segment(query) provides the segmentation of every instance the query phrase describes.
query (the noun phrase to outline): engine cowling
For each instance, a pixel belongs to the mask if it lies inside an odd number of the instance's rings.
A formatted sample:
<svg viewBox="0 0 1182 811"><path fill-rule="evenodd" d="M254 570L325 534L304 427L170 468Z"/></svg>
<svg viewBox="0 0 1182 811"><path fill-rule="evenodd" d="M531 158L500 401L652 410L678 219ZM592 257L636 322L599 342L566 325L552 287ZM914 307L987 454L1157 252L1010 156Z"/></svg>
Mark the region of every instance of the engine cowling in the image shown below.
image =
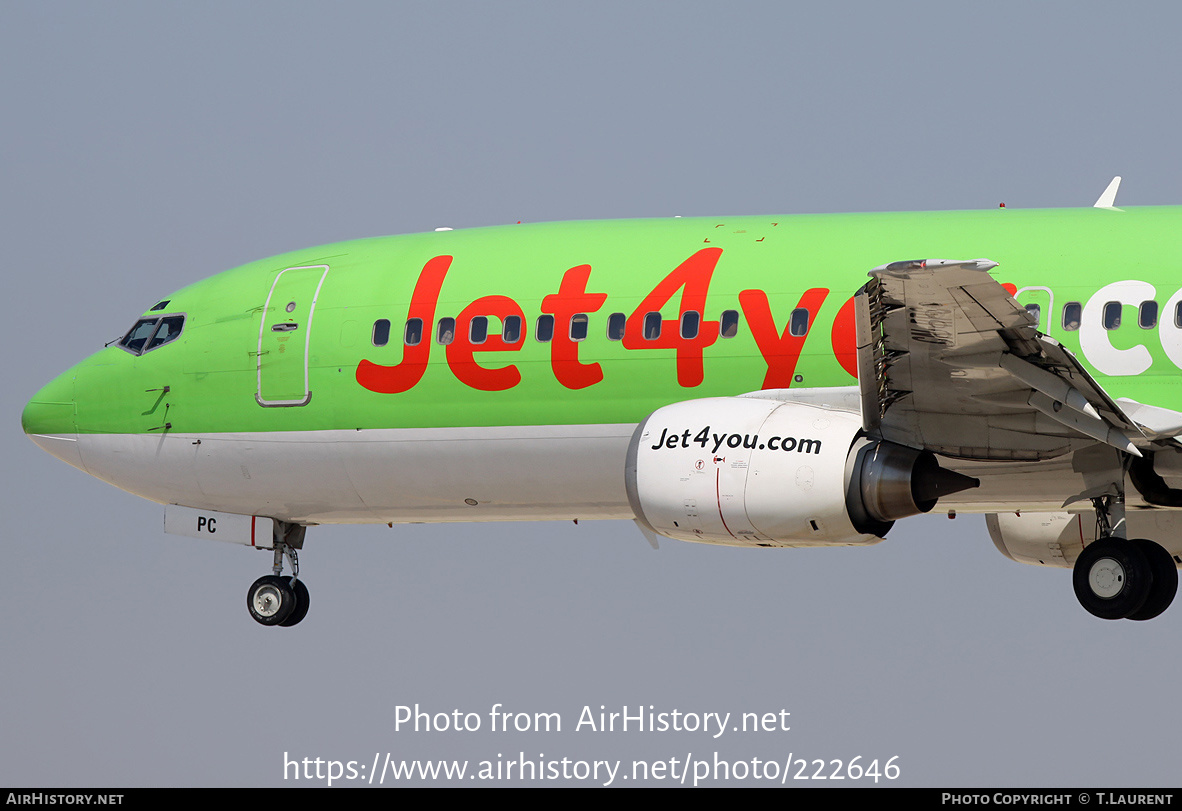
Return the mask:
<svg viewBox="0 0 1182 811"><path fill-rule="evenodd" d="M637 427L629 447L626 475L627 493L638 520L654 532L674 539L739 546L817 546L874 544L881 540L896 519L929 511L940 496L978 485L977 480L939 467L931 453L863 436L859 414L827 407L754 398L735 397L686 401L658 409Z"/></svg>
<svg viewBox="0 0 1182 811"><path fill-rule="evenodd" d="M1098 539L1095 518L1089 513L1021 511L986 515L986 525L996 548L1009 559L1021 563L1071 569L1085 546ZM1125 533L1128 538L1149 538L1164 548L1182 567L1182 513L1175 510L1131 510L1126 514Z"/></svg>

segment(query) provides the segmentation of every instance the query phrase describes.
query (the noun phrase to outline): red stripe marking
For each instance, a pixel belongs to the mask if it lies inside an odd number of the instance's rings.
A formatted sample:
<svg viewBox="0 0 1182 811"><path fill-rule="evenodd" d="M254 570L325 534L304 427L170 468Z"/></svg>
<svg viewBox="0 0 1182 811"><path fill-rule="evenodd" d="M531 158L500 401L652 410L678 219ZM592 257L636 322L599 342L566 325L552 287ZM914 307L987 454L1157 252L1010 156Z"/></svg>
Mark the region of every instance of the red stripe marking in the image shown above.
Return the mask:
<svg viewBox="0 0 1182 811"><path fill-rule="evenodd" d="M720 519L725 529L732 537L737 539L733 532L731 532L726 522L722 512L720 491L720 468L716 467L716 501L718 508Z"/></svg>

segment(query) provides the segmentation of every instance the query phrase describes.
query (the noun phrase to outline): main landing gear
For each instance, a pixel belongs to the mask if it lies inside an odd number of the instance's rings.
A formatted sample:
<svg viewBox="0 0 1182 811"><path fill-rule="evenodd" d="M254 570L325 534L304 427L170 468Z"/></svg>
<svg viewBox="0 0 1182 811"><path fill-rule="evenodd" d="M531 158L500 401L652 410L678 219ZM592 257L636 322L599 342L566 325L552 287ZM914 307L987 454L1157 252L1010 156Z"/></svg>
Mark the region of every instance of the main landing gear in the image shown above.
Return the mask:
<svg viewBox="0 0 1182 811"><path fill-rule="evenodd" d="M1156 617L1168 608L1177 592L1179 578L1175 560L1161 545L1145 539L1127 539L1115 533L1124 529L1123 497L1104 496L1092 499L1096 510L1099 539L1086 547L1075 562L1073 573L1074 590L1082 606L1095 616L1105 619L1147 620Z"/></svg>
<svg viewBox="0 0 1182 811"><path fill-rule="evenodd" d="M299 569L297 549L301 549L306 527L275 521L273 574L259 578L251 585L247 595L247 607L253 619L262 625L288 627L296 625L306 616L309 605L309 593L303 582L298 579ZM282 577L283 563L285 556L291 565L292 573L290 577Z"/></svg>

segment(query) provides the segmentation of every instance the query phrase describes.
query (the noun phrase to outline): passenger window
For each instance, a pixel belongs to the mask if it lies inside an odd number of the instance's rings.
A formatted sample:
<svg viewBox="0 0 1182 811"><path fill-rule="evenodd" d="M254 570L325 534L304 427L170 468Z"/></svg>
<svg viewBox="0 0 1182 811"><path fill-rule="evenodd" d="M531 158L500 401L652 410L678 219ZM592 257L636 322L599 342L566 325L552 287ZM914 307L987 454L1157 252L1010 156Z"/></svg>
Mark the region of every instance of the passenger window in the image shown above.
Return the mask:
<svg viewBox="0 0 1182 811"><path fill-rule="evenodd" d="M475 316L470 320L469 335L469 339L472 344L482 344L487 340L488 330L488 318L485 316Z"/></svg>
<svg viewBox="0 0 1182 811"><path fill-rule="evenodd" d="M1082 305L1078 302L1069 302L1063 307L1062 322L1063 331L1075 331L1079 329L1082 312Z"/></svg>
<svg viewBox="0 0 1182 811"><path fill-rule="evenodd" d="M700 314L695 311L685 311L681 317L680 332L682 339L692 339L697 337L700 325Z"/></svg>
<svg viewBox="0 0 1182 811"><path fill-rule="evenodd" d="M1121 312L1122 306L1119 301L1105 303L1103 311L1103 327L1107 330L1113 330L1119 328L1121 323Z"/></svg>
<svg viewBox="0 0 1182 811"><path fill-rule="evenodd" d="M522 334L522 318L515 315L510 315L505 317L503 324L502 337L504 342L508 344L514 344L521 340Z"/></svg>
<svg viewBox="0 0 1182 811"><path fill-rule="evenodd" d="M587 314L576 314L571 317L570 328L570 338L577 342L582 341L587 337L589 320Z"/></svg>
<svg viewBox="0 0 1182 811"><path fill-rule="evenodd" d="M610 340L617 341L622 340L625 334L626 322L626 315L622 313L613 313L608 317L607 336Z"/></svg>
<svg viewBox="0 0 1182 811"><path fill-rule="evenodd" d="M804 337L808 332L810 316L809 311L805 308L796 308L791 312L789 327L789 334L794 337Z"/></svg>
<svg viewBox="0 0 1182 811"><path fill-rule="evenodd" d="M722 313L720 320L720 336L724 338L736 337L739 315L738 311L734 310L727 310Z"/></svg>
<svg viewBox="0 0 1182 811"><path fill-rule="evenodd" d="M655 340L659 338L661 330L662 318L660 312L650 312L646 314L644 321L644 336L645 340Z"/></svg>
<svg viewBox="0 0 1182 811"><path fill-rule="evenodd" d="M539 316L536 323L535 334L535 339L540 342L549 342L553 339L554 321L554 316L548 314Z"/></svg>
<svg viewBox="0 0 1182 811"><path fill-rule="evenodd" d="M386 319L380 319L374 322L371 338L372 344L376 347L382 347L388 345L390 330L390 321Z"/></svg>
<svg viewBox="0 0 1182 811"><path fill-rule="evenodd" d="M454 341L455 331L455 318L441 318L438 323L436 339L439 344L444 345L448 345Z"/></svg>
<svg viewBox="0 0 1182 811"><path fill-rule="evenodd" d="M1174 323L1176 328L1182 328L1182 300L1175 306Z"/></svg>
<svg viewBox="0 0 1182 811"><path fill-rule="evenodd" d="M1141 328L1146 329L1152 329L1157 325L1158 315L1158 306L1156 301L1148 300L1141 303L1138 313L1138 323Z"/></svg>
<svg viewBox="0 0 1182 811"><path fill-rule="evenodd" d="M421 343L423 335L423 322L421 318L411 318L407 320L404 331L404 343L409 346L415 346Z"/></svg>
<svg viewBox="0 0 1182 811"><path fill-rule="evenodd" d="M1039 304L1035 303L1030 304L1025 305L1026 312L1031 315L1035 322L1036 327L1041 325L1041 308Z"/></svg>

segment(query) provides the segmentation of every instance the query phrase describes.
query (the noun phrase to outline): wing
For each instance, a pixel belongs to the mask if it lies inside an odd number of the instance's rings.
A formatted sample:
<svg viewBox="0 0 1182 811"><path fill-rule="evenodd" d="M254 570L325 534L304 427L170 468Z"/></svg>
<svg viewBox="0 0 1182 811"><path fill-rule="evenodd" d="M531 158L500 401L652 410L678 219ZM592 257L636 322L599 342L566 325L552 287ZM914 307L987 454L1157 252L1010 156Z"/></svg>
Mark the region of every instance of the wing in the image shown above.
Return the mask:
<svg viewBox="0 0 1182 811"><path fill-rule="evenodd" d="M859 385L865 429L892 441L952 457L979 460L1035 460L1051 458L1099 441L1136 456L1149 439L1091 377L1076 358L1055 340L1038 332L1035 319L987 272L998 264L986 259L959 261L933 259L890 263L870 271L871 280L856 294Z"/></svg>

